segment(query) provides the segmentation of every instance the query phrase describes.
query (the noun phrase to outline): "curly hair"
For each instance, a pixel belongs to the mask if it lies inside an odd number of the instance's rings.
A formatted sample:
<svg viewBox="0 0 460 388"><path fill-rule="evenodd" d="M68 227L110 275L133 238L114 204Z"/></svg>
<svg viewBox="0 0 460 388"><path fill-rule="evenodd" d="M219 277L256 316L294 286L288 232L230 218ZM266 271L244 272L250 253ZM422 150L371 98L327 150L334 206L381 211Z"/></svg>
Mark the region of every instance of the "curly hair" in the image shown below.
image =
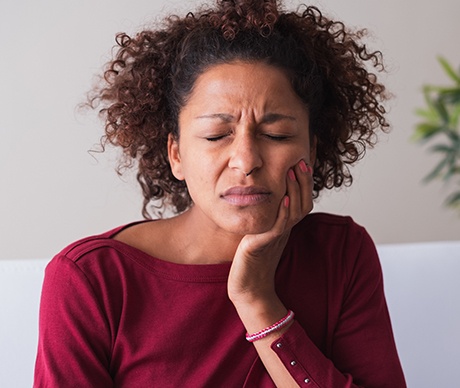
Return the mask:
<svg viewBox="0 0 460 388"><path fill-rule="evenodd" d="M178 115L190 95L197 77L213 65L240 60L253 62L258 61L278 67L286 72L295 91L309 109L311 135L317 138L317 149L314 170L314 198L321 190L352 184L352 178L348 166L362 158L367 148L375 145L377 129L388 130L383 103L387 97L386 90L371 70L384 71L381 51L371 51L361 42L366 30L351 31L340 22L329 20L314 6L303 6L295 12L284 11L276 0L217 0L214 8L199 10L184 17L170 16L154 29L141 31L132 38L123 32L116 36L117 52L105 70L102 84L94 90L90 100L93 108L102 104L100 111L105 120L105 134L101 141L104 147L107 143L123 148L123 155L118 169L137 166L137 179L141 186L144 198L143 216L150 219L148 205L155 199L162 205L171 206L178 213L187 209L192 203L185 182L177 180L172 174L167 153L168 134L179 137Z"/></svg>

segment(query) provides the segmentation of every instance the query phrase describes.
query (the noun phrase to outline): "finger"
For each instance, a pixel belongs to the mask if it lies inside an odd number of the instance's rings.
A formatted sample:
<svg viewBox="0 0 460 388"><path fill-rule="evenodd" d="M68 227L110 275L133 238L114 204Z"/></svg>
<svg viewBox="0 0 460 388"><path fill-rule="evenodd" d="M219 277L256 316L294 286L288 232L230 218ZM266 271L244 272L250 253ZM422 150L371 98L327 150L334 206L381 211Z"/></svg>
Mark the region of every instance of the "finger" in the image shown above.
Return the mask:
<svg viewBox="0 0 460 388"><path fill-rule="evenodd" d="M312 168L302 160L295 166L296 175L299 186L300 191L301 211L303 217L311 211L313 207L312 195L313 187Z"/></svg>
<svg viewBox="0 0 460 388"><path fill-rule="evenodd" d="M272 232L273 234L278 236L284 233L286 229L288 223L291 203L291 198L287 195L283 197L283 198L280 204L277 216L275 223L269 232Z"/></svg>
<svg viewBox="0 0 460 388"><path fill-rule="evenodd" d="M242 240L238 248L238 251L246 252L246 255L256 256L268 246L276 241L284 246L286 239L282 237L286 234L287 229L288 231L287 225L289 218L289 212L290 200L288 196L284 196L281 201L275 222L271 229L266 232L260 234L246 235Z"/></svg>
<svg viewBox="0 0 460 388"><path fill-rule="evenodd" d="M287 194L290 200L289 209L289 219L288 223L290 227L296 224L302 217L302 202L300 184L299 179L298 181L299 172L295 172L297 166L295 166L289 170L287 176Z"/></svg>

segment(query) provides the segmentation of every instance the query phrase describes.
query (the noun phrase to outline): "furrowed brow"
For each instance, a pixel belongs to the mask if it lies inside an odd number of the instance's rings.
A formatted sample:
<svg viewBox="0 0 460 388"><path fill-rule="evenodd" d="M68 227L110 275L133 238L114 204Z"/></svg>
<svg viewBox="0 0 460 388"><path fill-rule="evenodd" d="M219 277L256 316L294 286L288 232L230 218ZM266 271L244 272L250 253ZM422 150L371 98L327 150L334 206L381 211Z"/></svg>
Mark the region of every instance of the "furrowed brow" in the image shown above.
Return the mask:
<svg viewBox="0 0 460 388"><path fill-rule="evenodd" d="M287 115L275 113L266 113L262 118L261 123L269 124L284 120L294 121L298 120L295 117ZM232 122L235 118L231 114L221 113L216 113L214 114L210 114L197 116L196 119L217 119L227 123L228 122Z"/></svg>
<svg viewBox="0 0 460 388"><path fill-rule="evenodd" d="M292 116L281 114L273 113L269 113L265 115L264 115L261 122L263 123L267 123L268 124L283 120L296 121L296 118Z"/></svg>
<svg viewBox="0 0 460 388"><path fill-rule="evenodd" d="M233 121L234 117L233 115L222 113L214 113L216 114L201 115L196 117L196 119L218 119L224 122L229 122Z"/></svg>

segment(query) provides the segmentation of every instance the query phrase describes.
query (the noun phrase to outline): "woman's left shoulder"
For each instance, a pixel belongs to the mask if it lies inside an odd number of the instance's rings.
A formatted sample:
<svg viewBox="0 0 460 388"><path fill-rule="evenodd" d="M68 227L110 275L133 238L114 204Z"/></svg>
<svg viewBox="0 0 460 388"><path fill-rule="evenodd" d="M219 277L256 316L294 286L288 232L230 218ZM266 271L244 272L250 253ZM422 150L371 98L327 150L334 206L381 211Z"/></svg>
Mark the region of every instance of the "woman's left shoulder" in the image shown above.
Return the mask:
<svg viewBox="0 0 460 388"><path fill-rule="evenodd" d="M375 254L375 245L371 237L365 228L354 221L352 217L325 213L311 213L295 226L291 233L291 238L293 243L300 243L318 251L334 252L335 255L356 256L364 252L371 254Z"/></svg>
<svg viewBox="0 0 460 388"><path fill-rule="evenodd" d="M317 262L329 263L330 268L347 273L351 273L354 269L363 265L367 267L371 266L378 270L379 264L378 254L374 243L371 237L364 227L355 222L352 217L323 213L312 213L306 217L292 230L290 244L291 248L298 253L302 252L309 257L314 257Z"/></svg>
<svg viewBox="0 0 460 388"><path fill-rule="evenodd" d="M327 232L328 235L342 235L347 234L360 235L367 233L364 227L355 222L352 217L348 216L317 212L308 214L296 227L303 233L307 232L312 233L323 233Z"/></svg>

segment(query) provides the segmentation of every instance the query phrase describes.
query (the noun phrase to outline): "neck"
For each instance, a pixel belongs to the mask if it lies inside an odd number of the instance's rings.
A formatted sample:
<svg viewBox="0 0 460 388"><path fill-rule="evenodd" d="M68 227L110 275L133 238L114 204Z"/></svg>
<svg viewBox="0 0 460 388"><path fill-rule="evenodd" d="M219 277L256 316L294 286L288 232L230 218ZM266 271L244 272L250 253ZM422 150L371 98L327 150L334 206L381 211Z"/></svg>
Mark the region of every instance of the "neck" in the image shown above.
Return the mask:
<svg viewBox="0 0 460 388"><path fill-rule="evenodd" d="M186 262L193 264L214 264L232 261L238 246L243 236L225 231L209 221L198 211L192 207L192 208L181 214L171 219L174 230L175 241L181 252Z"/></svg>

